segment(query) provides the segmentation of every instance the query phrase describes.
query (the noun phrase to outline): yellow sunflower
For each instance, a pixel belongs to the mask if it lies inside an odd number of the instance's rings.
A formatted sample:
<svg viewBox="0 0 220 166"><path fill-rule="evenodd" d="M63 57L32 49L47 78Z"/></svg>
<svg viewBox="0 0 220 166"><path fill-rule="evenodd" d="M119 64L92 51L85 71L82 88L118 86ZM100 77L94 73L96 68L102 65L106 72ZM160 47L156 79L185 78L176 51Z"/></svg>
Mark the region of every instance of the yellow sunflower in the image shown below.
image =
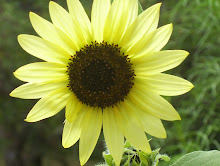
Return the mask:
<svg viewBox="0 0 220 166"><path fill-rule="evenodd" d="M14 72L15 77L27 83L25 83L11 92L10 96L26 99L40 99L31 110L25 120L28 122L35 122L55 115L65 107L65 122L62 141L63 146L67 148L73 145L79 140L79 153L81 166L85 164L93 151L99 137L102 127L107 146L117 166L119 166L123 151L124 137L134 146L140 150L150 153L151 149L147 138L145 132L155 137L164 138L167 136L161 120L180 120L180 116L169 102L160 96L173 96L180 95L189 91L193 86L190 82L178 77L162 73L179 65L187 56L188 52L181 50L172 50L160 51L168 41L172 32L172 24L165 25L157 29L161 3L156 4L138 15L138 0L114 0L112 4L110 0L94 0L92 8L91 22L79 0L67 0L69 13L63 8L53 1L49 2L49 10L52 22L51 23L34 13L30 12L30 20L35 30L41 37L23 34L18 36L18 42L25 51L34 56L45 61L33 63L21 67Z"/></svg>

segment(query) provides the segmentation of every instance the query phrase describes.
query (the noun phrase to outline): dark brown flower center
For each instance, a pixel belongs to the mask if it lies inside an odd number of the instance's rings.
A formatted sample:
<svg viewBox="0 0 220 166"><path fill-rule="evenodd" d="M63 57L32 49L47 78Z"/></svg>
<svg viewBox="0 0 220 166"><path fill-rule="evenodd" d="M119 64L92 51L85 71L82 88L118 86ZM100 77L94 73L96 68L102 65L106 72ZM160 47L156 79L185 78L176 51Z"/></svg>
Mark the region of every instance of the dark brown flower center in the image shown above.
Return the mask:
<svg viewBox="0 0 220 166"><path fill-rule="evenodd" d="M119 102L124 100L127 95L132 87L133 83L134 75L134 70L132 70L132 64L127 56L120 52L120 48L116 45L105 43L106 42L98 43L95 42L87 45L74 55L69 63L68 68L69 81L69 85L70 90L74 93L81 102L89 106L94 107L99 107L103 109L107 107L112 107Z"/></svg>

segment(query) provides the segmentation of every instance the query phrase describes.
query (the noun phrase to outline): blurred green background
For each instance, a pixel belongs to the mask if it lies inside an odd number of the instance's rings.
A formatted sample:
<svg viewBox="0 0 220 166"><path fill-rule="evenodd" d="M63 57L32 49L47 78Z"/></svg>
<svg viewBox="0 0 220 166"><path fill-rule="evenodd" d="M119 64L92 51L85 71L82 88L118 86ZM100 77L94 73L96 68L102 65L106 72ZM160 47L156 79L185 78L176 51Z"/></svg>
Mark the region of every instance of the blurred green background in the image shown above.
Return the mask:
<svg viewBox="0 0 220 166"><path fill-rule="evenodd" d="M184 95L175 97L166 98L171 102L181 115L182 121L171 122L163 121L168 134L168 139L161 139L153 138L150 142L153 149L161 146L161 153L166 153L174 159L174 160L182 155L195 150L207 150L216 149L220 150L220 46L220 0L163 0L159 26L173 22L174 28L171 39L165 49L184 49L191 53L186 60L178 67L168 72L169 73L180 76L191 81L196 86L193 90ZM61 144L61 137L63 126L64 110L52 118L35 123L30 123L24 122L24 118L37 100L24 100L9 97L9 93L16 87L23 83L16 79L12 73L19 67L28 63L34 62L39 60L26 53L19 45L17 41L17 35L22 34L36 34L31 25L29 19L29 11L33 11L50 21L48 7L49 0L0 0L0 166L44 166L48 165L59 166L78 166L78 143L69 149L64 149ZM105 148L103 139L103 135L101 135L98 143L89 161L85 166L90 166L103 161L102 152ZM93 0L81 0L89 16ZM154 0L140 0L144 9L160 1ZM65 8L67 8L65 0L55 0Z"/></svg>

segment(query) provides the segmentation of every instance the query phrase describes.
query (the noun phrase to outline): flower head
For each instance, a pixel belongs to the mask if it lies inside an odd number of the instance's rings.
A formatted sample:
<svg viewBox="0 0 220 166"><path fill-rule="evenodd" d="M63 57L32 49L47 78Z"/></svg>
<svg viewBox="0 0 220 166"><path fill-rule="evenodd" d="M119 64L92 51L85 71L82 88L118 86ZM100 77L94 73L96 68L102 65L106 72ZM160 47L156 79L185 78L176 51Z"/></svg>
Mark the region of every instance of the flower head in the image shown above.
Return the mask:
<svg viewBox="0 0 220 166"><path fill-rule="evenodd" d="M107 146L114 159L115 164L119 166L123 151L124 137L134 146L139 150L150 153L151 149L148 141L145 132L155 137L166 138L166 132L162 124L161 120L180 120L180 116L168 101L159 95L170 96L180 95L189 91L193 86L190 82L178 77L162 73L179 65L187 56L188 52L181 50L172 50L160 51L168 41L172 32L172 24L165 25L157 29L159 17L159 11L161 4L159 3L149 8L138 15L138 0L114 0L112 4L109 0L94 0L92 8L91 21L86 14L79 0L67 0L69 13L55 2L51 1L49 5L49 9L52 23L46 20L34 13L30 12L30 19L33 27L40 36L40 37L29 35L18 35L18 41L22 48L30 54L45 61L28 64L16 70L14 74L17 78L27 83L22 85L11 92L10 96L26 99L40 99L31 110L27 116L26 121L31 122L35 122L55 115L65 107L65 114L66 118L63 133L62 143L65 148L72 146L79 140L79 152L81 165L85 164L93 151L99 137L102 126Z"/></svg>

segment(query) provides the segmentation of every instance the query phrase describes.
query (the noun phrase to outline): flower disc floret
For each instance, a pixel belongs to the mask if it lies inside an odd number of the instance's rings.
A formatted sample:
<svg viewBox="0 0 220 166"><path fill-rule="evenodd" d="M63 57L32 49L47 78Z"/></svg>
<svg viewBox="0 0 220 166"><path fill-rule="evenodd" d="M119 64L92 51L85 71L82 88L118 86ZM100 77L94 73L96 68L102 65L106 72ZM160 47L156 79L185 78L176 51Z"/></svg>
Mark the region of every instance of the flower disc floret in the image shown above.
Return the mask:
<svg viewBox="0 0 220 166"><path fill-rule="evenodd" d="M130 62L129 58L121 52L118 46L119 45L109 44L106 42L99 43L95 42L90 44L91 45L87 45L75 54L70 61L68 67L69 83L69 87L72 92L74 92L78 99L83 103L89 106L102 108L102 109L116 105L118 102L123 101L129 92L132 87L134 78L134 71Z"/></svg>

